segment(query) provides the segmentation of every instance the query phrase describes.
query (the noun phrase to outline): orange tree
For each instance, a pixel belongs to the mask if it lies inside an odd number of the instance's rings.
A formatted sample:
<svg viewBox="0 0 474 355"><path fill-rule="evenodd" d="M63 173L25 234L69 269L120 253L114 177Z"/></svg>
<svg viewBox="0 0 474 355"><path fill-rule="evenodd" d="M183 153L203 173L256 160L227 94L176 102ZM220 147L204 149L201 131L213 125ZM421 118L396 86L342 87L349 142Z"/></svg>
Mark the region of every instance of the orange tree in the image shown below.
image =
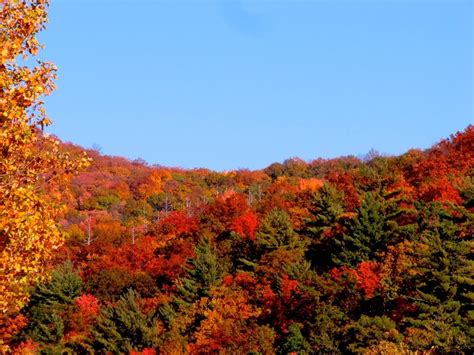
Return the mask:
<svg viewBox="0 0 474 355"><path fill-rule="evenodd" d="M45 268L53 252L64 240L55 220L61 212L61 206L47 192L53 181L61 180L89 162L87 156L72 159L68 153L62 152L59 142L43 132L43 128L52 123L46 115L41 99L53 90L56 68L52 64L39 61L30 64L28 58L36 56L41 46L38 42L36 36L44 27L47 20L48 0L0 0L0 200L0 351L2 347L2 341L9 337L5 334L6 325L11 323L11 317L19 311L28 299L28 294L33 286L48 277Z"/></svg>

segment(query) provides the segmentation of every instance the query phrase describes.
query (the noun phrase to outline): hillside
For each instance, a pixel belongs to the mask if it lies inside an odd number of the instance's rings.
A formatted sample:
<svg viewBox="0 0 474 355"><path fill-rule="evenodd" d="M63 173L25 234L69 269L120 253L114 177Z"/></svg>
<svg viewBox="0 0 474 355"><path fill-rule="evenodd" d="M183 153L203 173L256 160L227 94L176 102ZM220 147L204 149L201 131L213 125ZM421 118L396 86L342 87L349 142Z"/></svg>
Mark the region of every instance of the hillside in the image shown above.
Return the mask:
<svg viewBox="0 0 474 355"><path fill-rule="evenodd" d="M415 143L426 147L427 141L470 123L472 112L471 40L467 30L473 26L469 4L413 4L393 2L379 6L364 1L344 6L330 2L147 2L140 3L58 2L49 21L50 0L1 0L0 13L0 354L360 354L474 354L474 125L469 126L425 150L413 149L399 156L383 156L373 151L363 158L318 159L308 162L295 157L260 170L219 171L148 166L145 161L105 156L49 135L52 120L46 111L61 120L55 131L78 142L94 140L127 149L129 156L160 156L163 161L187 161L187 166L258 166L270 156L281 157L287 152L333 154L370 143L392 152ZM45 100L56 88L58 69L51 59L61 68L58 100ZM50 24L53 30L44 38L41 33ZM50 47L43 53L42 37Z"/></svg>
<svg viewBox="0 0 474 355"><path fill-rule="evenodd" d="M17 352L35 349L47 354L68 351L76 353L303 353L326 352L406 353L416 350L438 353L459 351L469 353L473 348L472 308L473 296L472 239L474 232L474 125L425 150L411 150L400 156L389 157L373 154L362 160L352 157L307 162L293 158L257 171L245 170L218 172L202 169L188 170L147 165L143 162L104 156L93 150L86 151L93 164L70 179L59 180L48 185L48 195L59 200L67 207L58 222L66 236L65 244L55 252L52 279L37 286L28 304L4 326L3 337ZM64 143L60 148L72 156L81 156L83 148Z"/></svg>

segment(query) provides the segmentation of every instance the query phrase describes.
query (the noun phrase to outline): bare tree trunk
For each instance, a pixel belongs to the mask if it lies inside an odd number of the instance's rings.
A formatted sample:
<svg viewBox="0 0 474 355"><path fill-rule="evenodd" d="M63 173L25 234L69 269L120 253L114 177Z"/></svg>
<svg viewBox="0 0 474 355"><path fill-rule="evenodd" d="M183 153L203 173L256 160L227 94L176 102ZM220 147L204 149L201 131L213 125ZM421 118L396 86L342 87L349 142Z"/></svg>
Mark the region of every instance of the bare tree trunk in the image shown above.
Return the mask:
<svg viewBox="0 0 474 355"><path fill-rule="evenodd" d="M144 229L144 233L147 234L148 232L148 225L147 221L148 222L145 211L145 207L143 205L142 215L143 213L144 222L144 226L143 224Z"/></svg>
<svg viewBox="0 0 474 355"><path fill-rule="evenodd" d="M88 232L87 245L89 246L91 243L91 226L90 215L88 215Z"/></svg>
<svg viewBox="0 0 474 355"><path fill-rule="evenodd" d="M166 192L165 199L165 215L168 216L169 206L168 194Z"/></svg>
<svg viewBox="0 0 474 355"><path fill-rule="evenodd" d="M186 198L186 206L187 216L190 217L191 215L191 202L189 198L187 196Z"/></svg>
<svg viewBox="0 0 474 355"><path fill-rule="evenodd" d="M91 219L90 214L88 214L87 223L87 238L85 242L86 245L89 246L90 246L95 239L93 236L91 225Z"/></svg>

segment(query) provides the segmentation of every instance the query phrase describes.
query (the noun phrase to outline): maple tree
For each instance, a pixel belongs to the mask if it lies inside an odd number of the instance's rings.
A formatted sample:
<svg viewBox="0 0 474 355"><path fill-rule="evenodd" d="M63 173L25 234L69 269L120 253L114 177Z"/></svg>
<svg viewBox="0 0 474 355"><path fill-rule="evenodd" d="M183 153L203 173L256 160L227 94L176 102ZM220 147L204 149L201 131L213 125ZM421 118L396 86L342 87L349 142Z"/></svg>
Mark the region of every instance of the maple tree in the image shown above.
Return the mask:
<svg viewBox="0 0 474 355"><path fill-rule="evenodd" d="M41 96L49 95L54 88L56 69L54 65L40 61L35 65L27 65L28 56L36 56L41 47L37 40L36 36L45 26L47 19L48 1L42 0L23 1L3 0L0 4L0 42L2 46L0 53L0 155L0 311L0 326L5 322L7 317L22 308L27 301L30 288L47 277L46 267L54 251L63 243L63 235L56 222L56 218L62 210L59 204L46 194L45 190L54 180L58 180L89 162L85 156L78 160L71 158L68 153L61 151L58 140L43 134L42 129L51 123L42 105Z"/></svg>

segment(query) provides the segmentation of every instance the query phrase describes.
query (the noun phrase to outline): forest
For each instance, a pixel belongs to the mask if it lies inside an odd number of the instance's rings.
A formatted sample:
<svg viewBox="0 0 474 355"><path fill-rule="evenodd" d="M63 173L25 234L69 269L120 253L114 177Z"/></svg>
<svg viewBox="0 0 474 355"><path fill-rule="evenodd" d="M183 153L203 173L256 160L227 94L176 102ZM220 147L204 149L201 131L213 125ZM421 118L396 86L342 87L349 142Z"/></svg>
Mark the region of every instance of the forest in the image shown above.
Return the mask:
<svg viewBox="0 0 474 355"><path fill-rule="evenodd" d="M223 172L151 166L144 161L102 155L99 151L60 141L42 130L51 123L42 106L42 97L53 91L56 69L52 64L40 62L31 68L15 58L36 56L40 46L35 37L47 20L48 0L2 2L1 26L0 79L2 83L0 102L0 353L24 354L302 354L325 353L404 354L468 354L474 351L474 264L473 260L474 210L474 126L469 126L427 149L413 149L394 157L371 152L361 159L354 156L309 161L293 158L253 171L243 169Z"/></svg>

